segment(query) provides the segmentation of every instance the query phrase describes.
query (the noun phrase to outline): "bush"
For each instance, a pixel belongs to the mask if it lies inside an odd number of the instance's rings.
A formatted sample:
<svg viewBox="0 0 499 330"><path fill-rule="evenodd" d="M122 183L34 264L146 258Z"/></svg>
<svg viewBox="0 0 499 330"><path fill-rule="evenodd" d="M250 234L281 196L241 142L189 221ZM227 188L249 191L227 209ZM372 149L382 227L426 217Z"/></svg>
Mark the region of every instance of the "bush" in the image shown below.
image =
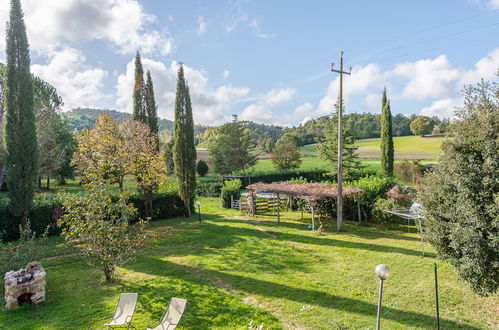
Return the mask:
<svg viewBox="0 0 499 330"><path fill-rule="evenodd" d="M33 205L28 217L31 224L31 230L38 236L43 234L48 227L48 235L58 235L60 232L56 225L57 220L62 214L62 202L59 198L47 195L33 201ZM0 224L0 238L4 241L10 241L18 239L20 237L19 226L21 222L19 217L12 215L9 210L9 199L2 199L0 202Z"/></svg>
<svg viewBox="0 0 499 330"><path fill-rule="evenodd" d="M256 172L252 173L242 174L240 175L250 175L252 184L253 183L261 182L265 183L269 183L281 181L288 181L297 178L301 178L305 179L309 182L322 182L325 178L325 174L329 171L321 169L312 169L314 170L300 171L295 171L291 170L283 171L276 171Z"/></svg>
<svg viewBox="0 0 499 330"><path fill-rule="evenodd" d="M378 198L374 204L372 208L372 217L375 222L382 224L391 224L397 221L398 217L392 214L383 211L389 210L393 210L401 207L399 205L395 200L391 198L386 199L382 198Z"/></svg>
<svg viewBox="0 0 499 330"><path fill-rule="evenodd" d="M199 176L203 177L208 173L209 169L207 162L203 160L199 160L197 164L197 172Z"/></svg>
<svg viewBox="0 0 499 330"><path fill-rule="evenodd" d="M196 193L198 196L209 197L219 197L221 193L222 185L223 184L219 181L207 181L203 182L198 182L197 185L196 189Z"/></svg>
<svg viewBox="0 0 499 330"><path fill-rule="evenodd" d="M395 185L395 179L391 177L368 176L345 184L346 185L350 185L362 189L363 193L361 199L361 204L365 214L368 218L372 218L371 212L375 203L377 199L384 197L387 191Z"/></svg>
<svg viewBox="0 0 499 330"><path fill-rule="evenodd" d="M403 182L407 183L412 184L416 183L416 178L421 175L424 171L424 167L417 161L403 161L405 162L398 163L394 165L394 171L397 178Z"/></svg>
<svg viewBox="0 0 499 330"><path fill-rule="evenodd" d="M242 185L240 180L238 179L234 179L236 180L225 181L224 185L222 188L221 193L222 207L225 208L231 208L231 195L233 200L237 200L240 199L240 192Z"/></svg>
<svg viewBox="0 0 499 330"><path fill-rule="evenodd" d="M41 247L46 235L44 235L40 238L36 238L35 233L30 228L29 220L25 229L20 231L20 238L18 242L14 243L8 243L0 248L0 273L2 277L7 272L12 270L15 271L25 267L28 263L40 260L43 256ZM3 290L3 285L0 291L1 293Z"/></svg>
<svg viewBox="0 0 499 330"><path fill-rule="evenodd" d="M60 230L57 226L57 220L63 216L62 199L58 196L46 195L34 200L29 216L32 231L38 236L43 234L48 226L48 236L59 235ZM185 207L178 194L175 185L169 185L153 195L152 203L153 207L152 214L148 215L154 220L184 216L186 213ZM12 215L9 210L9 203L8 199L0 199L0 240L7 241L17 240L20 236L19 228L20 222L20 218ZM142 195L136 194L129 195L129 201L138 211L140 217L146 218L146 200ZM191 209L192 211L194 206L192 203Z"/></svg>

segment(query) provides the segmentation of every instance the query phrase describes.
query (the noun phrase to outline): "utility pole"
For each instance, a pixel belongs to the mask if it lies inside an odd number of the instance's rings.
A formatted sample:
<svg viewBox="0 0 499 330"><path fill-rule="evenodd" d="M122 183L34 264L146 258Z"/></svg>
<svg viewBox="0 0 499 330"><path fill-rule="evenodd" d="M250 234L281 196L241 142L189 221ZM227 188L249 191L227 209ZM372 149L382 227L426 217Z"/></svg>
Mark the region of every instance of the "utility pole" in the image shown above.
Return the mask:
<svg viewBox="0 0 499 330"><path fill-rule="evenodd" d="M342 176L343 166L342 158L343 152L342 143L343 145L343 125L342 121L343 105L343 74L351 75L351 66L349 72L343 71L343 50L340 53L340 70L334 70L334 63L331 63L331 71L335 72L340 74L339 104L338 111L338 153L338 161L337 188L338 192L337 201L337 229L339 232L342 231L343 223L343 180Z"/></svg>

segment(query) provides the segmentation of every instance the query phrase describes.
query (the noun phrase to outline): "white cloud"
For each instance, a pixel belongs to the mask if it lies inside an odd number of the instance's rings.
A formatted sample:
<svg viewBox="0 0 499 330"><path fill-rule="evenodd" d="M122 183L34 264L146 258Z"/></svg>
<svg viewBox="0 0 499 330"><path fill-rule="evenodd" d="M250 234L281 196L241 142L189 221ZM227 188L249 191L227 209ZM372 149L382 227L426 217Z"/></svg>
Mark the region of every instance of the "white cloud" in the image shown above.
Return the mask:
<svg viewBox="0 0 499 330"><path fill-rule="evenodd" d="M111 96L103 94L101 91L104 83L103 80L108 75L107 71L97 68L93 68L86 63L86 58L77 50L71 48L67 48L49 54L49 63L46 65L32 65L31 69L32 73L53 85L58 91L64 102L64 110L69 110L76 107L97 107L104 106Z"/></svg>
<svg viewBox="0 0 499 330"><path fill-rule="evenodd" d="M137 0L42 0L22 0L22 4L25 15L26 26L31 49L44 54L69 45L73 46L78 42L95 39L110 41L119 53L132 53L139 49L144 53L159 52L164 55L169 54L172 50L172 38L164 33L150 28L151 24L156 22L156 17L146 12ZM2 23L8 20L9 1L2 1L0 5L0 19ZM0 39L5 40L5 28L0 28Z"/></svg>
<svg viewBox="0 0 499 330"><path fill-rule="evenodd" d="M206 23L203 17L201 16L200 15L197 19L198 28L197 29L197 34L201 36L202 34L203 36L206 31Z"/></svg>
<svg viewBox="0 0 499 330"><path fill-rule="evenodd" d="M493 9L499 9L499 0L489 0L488 3L489 7Z"/></svg>
<svg viewBox="0 0 499 330"><path fill-rule="evenodd" d="M222 78L225 79L227 79L230 75L230 71L228 70L224 70L222 74Z"/></svg>
<svg viewBox="0 0 499 330"><path fill-rule="evenodd" d="M194 116L196 123L207 124L220 124L230 120L230 109L248 95L250 90L243 87L236 87L229 85L224 85L217 88L211 88L207 77L204 72L189 67L184 64L185 75L186 79L189 84ZM154 84L156 101L158 105L158 115L163 118L173 119L176 87L178 67L178 63L172 62L170 66L166 66L162 63L147 58L143 58L143 65L145 70L150 70ZM134 62L133 60L127 64L126 72L118 77L116 86L117 92L117 104L120 111L132 112L132 93L134 82Z"/></svg>
<svg viewBox="0 0 499 330"><path fill-rule="evenodd" d="M287 122L282 116L276 117L272 111L272 108L287 102L291 100L296 91L295 89L289 88L282 89L274 89L260 96L255 103L248 106L240 113L240 119L270 124L283 124Z"/></svg>
<svg viewBox="0 0 499 330"><path fill-rule="evenodd" d="M459 69L452 67L445 55L441 55L434 59L427 59L414 62L408 62L396 65L393 73L408 80L402 93L402 97L412 100L417 100L419 101L431 98L446 98L453 94L455 85L453 83L459 78L461 73Z"/></svg>
<svg viewBox="0 0 499 330"><path fill-rule="evenodd" d="M431 116L429 117L435 116L443 118L450 118L454 117L455 107L463 103L463 99L459 97L455 98L451 98L443 99L435 101L429 106L421 108L420 115Z"/></svg>
<svg viewBox="0 0 499 330"><path fill-rule="evenodd" d="M485 57L476 62L475 66L473 70L469 70L464 72L459 82L460 85L470 84L478 82L481 79L492 79L499 68L499 48L491 52Z"/></svg>

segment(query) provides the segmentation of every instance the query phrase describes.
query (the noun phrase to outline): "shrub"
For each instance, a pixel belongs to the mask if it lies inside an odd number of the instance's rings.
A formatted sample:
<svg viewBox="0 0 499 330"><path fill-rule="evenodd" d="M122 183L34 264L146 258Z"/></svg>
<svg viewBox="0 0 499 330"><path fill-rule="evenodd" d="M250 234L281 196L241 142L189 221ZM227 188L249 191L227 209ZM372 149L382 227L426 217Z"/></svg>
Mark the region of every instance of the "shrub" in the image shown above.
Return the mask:
<svg viewBox="0 0 499 330"><path fill-rule="evenodd" d="M40 198L33 201L33 205L28 217L30 222L31 229L36 236L42 235L48 228L48 235L58 235L60 232L56 225L57 220L62 214L62 202L60 198L47 195L45 195ZM0 238L4 241L9 241L18 239L20 236L19 226L21 222L20 218L12 215L9 209L9 199L4 199L0 201L0 223Z"/></svg>
<svg viewBox="0 0 499 330"><path fill-rule="evenodd" d="M378 198L383 198L388 190L396 184L395 180L391 177L385 177L369 176L345 184L350 185L364 190L361 199L361 204L365 213L368 218L372 218L371 211L375 203Z"/></svg>
<svg viewBox="0 0 499 330"><path fill-rule="evenodd" d="M76 245L91 266L102 269L107 281L111 280L117 267L131 261L138 252L145 247L151 237L147 232L145 227L147 222L137 217L138 213L131 203L127 202L127 196L122 193L117 201L113 196L109 184L95 183L86 186L85 195L65 194L63 206L65 215L57 221L62 230L62 236L68 245Z"/></svg>
<svg viewBox="0 0 499 330"><path fill-rule="evenodd" d="M209 167L206 161L202 160L199 160L197 164L197 172L199 176L204 177L208 172L209 171Z"/></svg>
<svg viewBox="0 0 499 330"><path fill-rule="evenodd" d="M25 228L26 229L20 229L20 238L18 242L6 244L0 248L0 273L2 277L7 272L13 270L15 271L25 267L30 262L40 260L43 256L41 246L46 237L46 234L40 238L36 238L35 232L30 229L29 219ZM3 285L1 290L2 292Z"/></svg>
<svg viewBox="0 0 499 330"><path fill-rule="evenodd" d="M417 161L406 161L399 163L395 164L394 168L395 176L403 182L407 183L412 184L416 183L416 178L424 172L424 167Z"/></svg>
<svg viewBox="0 0 499 330"><path fill-rule="evenodd" d="M302 178L308 180L308 182L322 182L325 178L325 174L329 171L322 169L311 169L313 170L299 171L290 170L284 171L267 171L248 173L247 174L241 173L241 175L251 175L251 182L254 183L258 182L269 183L281 181L288 181L297 178Z"/></svg>
<svg viewBox="0 0 499 330"><path fill-rule="evenodd" d="M242 185L240 180L238 179L234 179L236 180L225 181L224 185L222 188L221 193L222 207L225 208L231 208L231 195L233 200L237 200L240 199L240 192Z"/></svg>
<svg viewBox="0 0 499 330"><path fill-rule="evenodd" d="M197 183L196 192L198 196L209 197L219 197L221 193L222 185L223 184L219 181L207 181L203 182L199 182Z"/></svg>
<svg viewBox="0 0 499 330"><path fill-rule="evenodd" d="M392 214L385 212L387 210L393 210L401 207L397 202L397 201L391 198L386 199L382 198L378 198L374 203L372 209L372 217L375 222L382 224L391 224L397 221L398 217Z"/></svg>

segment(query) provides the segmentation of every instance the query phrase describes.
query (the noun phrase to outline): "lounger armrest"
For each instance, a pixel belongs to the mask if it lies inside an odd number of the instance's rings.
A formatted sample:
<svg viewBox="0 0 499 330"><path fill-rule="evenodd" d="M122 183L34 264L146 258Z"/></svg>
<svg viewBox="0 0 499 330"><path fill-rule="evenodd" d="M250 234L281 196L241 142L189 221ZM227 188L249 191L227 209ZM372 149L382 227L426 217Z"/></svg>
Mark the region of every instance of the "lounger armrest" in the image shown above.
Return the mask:
<svg viewBox="0 0 499 330"><path fill-rule="evenodd" d="M176 326L179 324L177 323L178 324L170 323L165 330L169 330L170 326Z"/></svg>

